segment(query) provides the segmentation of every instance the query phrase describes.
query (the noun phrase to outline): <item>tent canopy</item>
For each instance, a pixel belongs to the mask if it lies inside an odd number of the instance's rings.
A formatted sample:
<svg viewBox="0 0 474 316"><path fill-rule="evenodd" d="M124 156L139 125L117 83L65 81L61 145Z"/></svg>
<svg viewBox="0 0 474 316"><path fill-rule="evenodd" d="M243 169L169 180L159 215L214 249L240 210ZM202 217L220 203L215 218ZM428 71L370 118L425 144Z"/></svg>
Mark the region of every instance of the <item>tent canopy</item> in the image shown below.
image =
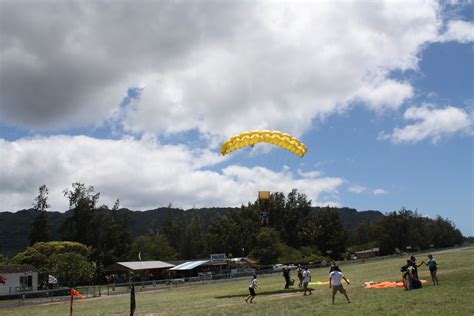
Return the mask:
<svg viewBox="0 0 474 316"><path fill-rule="evenodd" d="M198 261L192 261L181 264L170 269L172 271L180 271L191 270L197 267L209 262L209 260L202 260Z"/></svg>

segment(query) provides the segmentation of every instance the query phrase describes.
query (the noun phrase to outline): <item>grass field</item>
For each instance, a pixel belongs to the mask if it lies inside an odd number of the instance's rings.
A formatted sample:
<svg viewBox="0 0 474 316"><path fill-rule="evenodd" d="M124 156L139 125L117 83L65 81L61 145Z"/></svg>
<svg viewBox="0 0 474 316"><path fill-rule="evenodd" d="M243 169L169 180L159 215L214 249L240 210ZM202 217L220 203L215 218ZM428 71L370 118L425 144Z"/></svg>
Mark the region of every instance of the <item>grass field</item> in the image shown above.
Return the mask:
<svg viewBox="0 0 474 316"><path fill-rule="evenodd" d="M404 263L404 258L387 259L368 263L341 265L343 271L352 283L346 287L352 303L348 304L340 293L336 297L336 304L332 305L328 285L312 287L316 289L311 296L303 296L297 287L289 290L283 290L284 280L280 274L258 277L259 287L254 304L245 304L244 299L248 293L249 279L168 289L151 292L136 293L136 315L243 315L247 314L268 315L314 315L318 314L361 315L397 315L401 314L444 315L474 315L474 247L433 253L439 264L438 274L440 281L440 286L432 286L428 269L424 266L419 268L420 278L429 281L421 290L405 291L401 288L375 289L364 289L363 283L367 281L391 281L400 279L400 268ZM75 301L74 315L129 315L129 295L120 295L89 299L85 301ZM67 302L40 305L0 310L0 315L68 315L69 307ZM312 270L312 281L327 281L328 268ZM418 254L417 261L426 260L426 254Z"/></svg>

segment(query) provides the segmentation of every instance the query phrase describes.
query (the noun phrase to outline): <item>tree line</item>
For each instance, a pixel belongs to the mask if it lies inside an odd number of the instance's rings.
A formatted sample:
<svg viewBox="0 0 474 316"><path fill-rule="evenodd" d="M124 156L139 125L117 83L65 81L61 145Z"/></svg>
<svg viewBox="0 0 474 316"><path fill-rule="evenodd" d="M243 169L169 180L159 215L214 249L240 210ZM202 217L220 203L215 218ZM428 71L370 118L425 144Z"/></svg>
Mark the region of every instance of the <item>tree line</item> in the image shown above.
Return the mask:
<svg viewBox="0 0 474 316"><path fill-rule="evenodd" d="M164 222L146 234L132 239L130 232L127 212L121 212L118 198L112 208L99 204L100 195L93 187L80 183L73 183L71 188L63 191L69 202L70 215L59 228L61 240L68 243L51 242L51 227L48 223L48 190L46 185L41 186L33 206L37 214L32 224L29 238L31 246L8 261L14 263L33 264L41 271L53 271L62 277L72 279L82 284L104 282L105 274L104 269L110 264L120 261L155 260L169 261L173 260L207 258L214 253L224 253L229 257L250 256L263 265L277 263L312 263L324 260L349 259L355 251L378 247L382 255L394 253L398 251L428 249L432 247L448 247L461 244L464 237L451 221L439 216L435 219L423 217L416 212L404 208L386 214L382 220L375 222L365 222L350 230L344 228L336 208L330 207L312 208L311 202L306 195L294 190L286 194L279 192L272 193L264 205L259 200L229 211L225 214L216 216L209 222L204 222L196 212L189 221L182 212L177 216L168 215ZM268 213L268 221L261 221L262 206ZM82 272L77 275L65 275L75 270ZM72 262L77 263L78 267L71 267Z"/></svg>

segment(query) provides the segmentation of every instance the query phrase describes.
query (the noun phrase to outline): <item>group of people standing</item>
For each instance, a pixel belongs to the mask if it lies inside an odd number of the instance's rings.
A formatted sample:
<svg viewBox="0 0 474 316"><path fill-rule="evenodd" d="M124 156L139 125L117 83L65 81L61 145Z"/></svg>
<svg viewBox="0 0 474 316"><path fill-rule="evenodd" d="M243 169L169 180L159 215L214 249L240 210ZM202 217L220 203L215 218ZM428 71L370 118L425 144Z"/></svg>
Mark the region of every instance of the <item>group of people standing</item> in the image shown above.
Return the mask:
<svg viewBox="0 0 474 316"><path fill-rule="evenodd" d="M311 280L311 274L307 267L303 268L299 264L296 270L299 281L298 285L301 289L302 286L304 290L304 295L308 295L307 294L308 291L311 296L313 289L309 287L309 283Z"/></svg>
<svg viewBox="0 0 474 316"><path fill-rule="evenodd" d="M344 275L340 269L337 265L333 264L330 269L329 280L329 286L332 290L332 304L334 304L335 299L335 295L339 292L345 296L349 304L350 300L345 289L342 284L342 279L348 284L350 284L348 279ZM314 289L310 288L309 284L311 280L311 274L307 267L302 268L299 264L296 270L299 280L298 286L304 289L304 295L305 297L309 291L309 295L311 295ZM249 286L249 294L245 300L245 302L249 302L252 303L256 295L255 291L258 287L257 282L257 276L253 274L253 277ZM290 269L284 267L283 271L283 275L285 279L285 289L289 288L290 285L292 285L292 281L290 277Z"/></svg>
<svg viewBox="0 0 474 316"><path fill-rule="evenodd" d="M404 286L406 290L417 289L422 287L422 284L418 276L418 268L424 264L428 266L433 283L434 286L439 284L437 276L437 262L430 253L428 256L428 260L426 263L423 261L419 264L416 263L416 259L413 255L407 260L405 265L401 269Z"/></svg>
<svg viewBox="0 0 474 316"><path fill-rule="evenodd" d="M407 290L422 288L418 275L418 268L424 264L429 268L431 277L434 285L438 285L437 270L437 262L430 253L426 262L423 261L419 264L416 263L416 259L413 255L408 259L406 264L401 269L404 286ZM348 284L350 284L349 280L344 275L339 267L333 262L329 272L329 286L332 290L332 304L334 304L336 294L339 292L344 295L348 303L351 303L346 290L343 286L342 281L343 280ZM306 296L308 291L311 296L313 289L308 286L311 281L311 274L307 267L302 268L299 264L296 270L299 281L298 287L303 288ZM249 294L245 301L252 303L256 295L257 283L257 276L254 275L249 286ZM285 267L283 270L283 275L285 279L285 289L288 289L290 285L293 285L294 280L291 279L290 274L290 269Z"/></svg>

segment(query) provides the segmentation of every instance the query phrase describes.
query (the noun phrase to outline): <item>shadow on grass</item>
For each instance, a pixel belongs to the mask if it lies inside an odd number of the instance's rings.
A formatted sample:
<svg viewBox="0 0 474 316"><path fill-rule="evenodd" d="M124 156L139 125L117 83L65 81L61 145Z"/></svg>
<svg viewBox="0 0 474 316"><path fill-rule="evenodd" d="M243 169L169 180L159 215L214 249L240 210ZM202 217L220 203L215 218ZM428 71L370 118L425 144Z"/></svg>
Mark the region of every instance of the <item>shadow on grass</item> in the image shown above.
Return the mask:
<svg viewBox="0 0 474 316"><path fill-rule="evenodd" d="M281 290L271 291L267 291L261 292L257 291L257 296L262 296L280 294L285 294L293 293L302 292L305 290L303 289L283 289ZM248 292L244 294L227 295L221 296L217 296L214 298L218 299L233 298L240 297L244 297L248 296Z"/></svg>

